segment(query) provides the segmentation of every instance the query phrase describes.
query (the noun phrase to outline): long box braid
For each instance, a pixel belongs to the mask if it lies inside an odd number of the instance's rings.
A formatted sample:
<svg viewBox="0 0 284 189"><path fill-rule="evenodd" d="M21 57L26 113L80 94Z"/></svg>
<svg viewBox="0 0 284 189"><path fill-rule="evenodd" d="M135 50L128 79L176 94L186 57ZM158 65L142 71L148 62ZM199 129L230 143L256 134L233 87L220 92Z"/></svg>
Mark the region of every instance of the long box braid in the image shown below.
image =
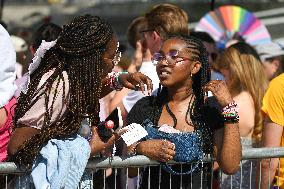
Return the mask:
<svg viewBox="0 0 284 189"><path fill-rule="evenodd" d="M14 122L16 128L22 126L17 124L18 120L41 98L45 98L45 108L46 112L44 116L44 124L39 133L26 141L23 144L12 158L12 160L23 165L31 166L31 165L41 149L50 139L63 139L76 133L81 126L81 122L85 115L89 116L92 125L98 124L99 118L99 99L102 86L101 82L103 71L103 62L102 56L108 43L113 35L113 31L110 25L99 17L87 15L75 18L70 24L64 26L62 32L57 41L56 45L47 51L40 65L37 69L31 76L31 80L27 94L21 94L17 105ZM52 84L57 80L63 80L63 91L65 91L66 86L63 76L63 71L67 72L69 84L69 94L67 107L67 111L63 118L53 123L50 123L54 102L58 92L58 84L53 92L55 93L51 103L51 107L48 107ZM43 75L54 68L54 72L38 90L37 88ZM65 100L65 93L63 92L62 99ZM37 91L44 91L39 95Z"/></svg>

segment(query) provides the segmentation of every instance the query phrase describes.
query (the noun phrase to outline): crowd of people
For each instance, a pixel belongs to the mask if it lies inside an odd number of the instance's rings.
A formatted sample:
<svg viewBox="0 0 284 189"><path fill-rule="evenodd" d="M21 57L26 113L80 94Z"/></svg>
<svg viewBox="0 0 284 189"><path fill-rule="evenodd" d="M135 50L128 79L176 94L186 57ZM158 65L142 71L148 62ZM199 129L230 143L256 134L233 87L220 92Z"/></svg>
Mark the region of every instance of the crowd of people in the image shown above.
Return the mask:
<svg viewBox="0 0 284 189"><path fill-rule="evenodd" d="M215 40L206 32L190 31L188 27L188 14L182 9L174 4L157 4L142 16L135 18L128 27L126 35L129 44L134 50L130 63L126 63L127 55L117 36L109 23L101 17L90 15L79 16L61 27L53 23L45 23L34 32L30 44L15 34L10 35L4 27L0 24L0 162L13 161L20 167L33 170L20 178L11 176L0 182L0 187L19 188L77 188L79 183L95 182L101 179L85 169L90 157L107 155L106 151L116 145L116 155L144 155L161 163L161 167L129 168L129 177L134 178L140 173L139 188L238 188L264 188L274 185L284 189L284 159L247 160L242 162L242 149L258 147L277 147L284 146L283 140L284 134L284 81L283 64L284 47L274 42L252 46L244 40L231 42L223 49L217 49ZM127 147L120 138L127 130L123 128L118 129L107 138L102 138L98 125L118 106L125 126L135 123L141 125L149 134ZM172 161L194 163L191 165L179 165L169 166L167 162ZM28 50L33 58L27 66L22 62L30 57L23 54ZM215 163L202 162L205 157L215 158ZM224 172L222 176L215 174L220 170ZM108 176L113 171L108 168ZM108 188L114 188L110 182Z"/></svg>

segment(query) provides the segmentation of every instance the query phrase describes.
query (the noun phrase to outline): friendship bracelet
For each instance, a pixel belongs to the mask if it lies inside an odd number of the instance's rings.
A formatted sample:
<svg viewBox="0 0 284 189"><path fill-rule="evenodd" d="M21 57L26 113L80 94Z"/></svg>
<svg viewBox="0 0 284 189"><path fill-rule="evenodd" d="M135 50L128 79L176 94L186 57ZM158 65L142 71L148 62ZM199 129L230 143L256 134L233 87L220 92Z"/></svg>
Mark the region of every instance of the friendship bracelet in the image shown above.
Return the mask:
<svg viewBox="0 0 284 189"><path fill-rule="evenodd" d="M223 117L224 123L239 123L239 119L237 103L234 101L230 103L222 109L222 113L221 113Z"/></svg>
<svg viewBox="0 0 284 189"><path fill-rule="evenodd" d="M111 89L118 91L122 90L123 89L123 85L121 83L119 79L119 76L122 74L127 74L129 73L124 71L122 72L112 72L108 74L107 85L109 85Z"/></svg>
<svg viewBox="0 0 284 189"><path fill-rule="evenodd" d="M223 118L225 124L226 123L239 123L239 116L234 116L236 117L231 117Z"/></svg>
<svg viewBox="0 0 284 189"><path fill-rule="evenodd" d="M234 101L232 101L232 102L227 105L228 106L223 107L222 112L224 112L230 110L232 108L236 108L237 107L237 103Z"/></svg>

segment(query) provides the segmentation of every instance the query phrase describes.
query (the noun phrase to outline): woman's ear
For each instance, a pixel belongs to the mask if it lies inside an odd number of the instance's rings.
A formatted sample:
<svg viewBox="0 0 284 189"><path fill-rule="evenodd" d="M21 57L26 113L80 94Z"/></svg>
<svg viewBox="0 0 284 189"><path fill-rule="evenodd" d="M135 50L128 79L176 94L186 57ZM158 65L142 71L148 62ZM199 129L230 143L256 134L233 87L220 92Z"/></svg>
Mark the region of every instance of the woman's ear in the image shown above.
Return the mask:
<svg viewBox="0 0 284 189"><path fill-rule="evenodd" d="M155 40L160 40L160 34L159 36L158 32L154 31L152 33L154 41Z"/></svg>
<svg viewBox="0 0 284 189"><path fill-rule="evenodd" d="M192 65L193 66L191 70L191 72L193 75L197 73L200 69L201 67L201 63L198 61L194 61Z"/></svg>

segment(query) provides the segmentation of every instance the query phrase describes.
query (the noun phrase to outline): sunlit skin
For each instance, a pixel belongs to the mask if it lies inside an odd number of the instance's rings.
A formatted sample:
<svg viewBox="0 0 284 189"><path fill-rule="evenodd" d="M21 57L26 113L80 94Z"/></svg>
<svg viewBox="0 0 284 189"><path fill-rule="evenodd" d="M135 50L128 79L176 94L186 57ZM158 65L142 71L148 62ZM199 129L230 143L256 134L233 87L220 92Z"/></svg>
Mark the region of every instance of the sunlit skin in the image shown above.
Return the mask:
<svg viewBox="0 0 284 189"><path fill-rule="evenodd" d="M17 127L14 132L11 138L8 148L8 150L10 154L14 154L17 150L24 142L26 140L32 137L36 134L40 132L40 130L28 126L22 125L21 127ZM104 69L105 76L107 76L107 73L111 71L112 70L114 66L112 62L112 60L116 51L117 47L117 38L114 36L110 41L106 47L106 51L103 56L105 58L103 62L105 64ZM99 149L106 148L104 147L108 144L105 144L101 142L96 145L91 144L91 146L93 154L97 153ZM114 136L109 143L113 142L115 138ZM92 132L96 132L95 130Z"/></svg>
<svg viewBox="0 0 284 189"><path fill-rule="evenodd" d="M189 60L183 60L182 58L178 58L176 64L173 66L168 65L165 60L156 65L156 69L160 82L163 86L168 87L179 90L185 90L189 88L190 87L191 88L192 83L190 75L192 73L193 75L192 71L196 73L197 69L197 68L201 67L199 62L194 62L194 63ZM192 59L189 55L188 50L185 43L181 40L169 40L164 43L160 52L160 53L164 55L169 53L172 50L178 50L179 52L178 56L183 57L188 59ZM196 69L194 70L194 66L196 66ZM162 74L162 73L166 73L167 74Z"/></svg>
<svg viewBox="0 0 284 189"><path fill-rule="evenodd" d="M223 68L221 69L220 70L221 74L224 76L227 86L230 86L230 70L228 69Z"/></svg>
<svg viewBox="0 0 284 189"><path fill-rule="evenodd" d="M103 53L104 73L103 77L106 77L108 73L110 73L113 69L115 65L114 64L112 60L113 59L118 48L118 41L116 36L114 35L109 42L106 47L106 50L104 54Z"/></svg>
<svg viewBox="0 0 284 189"><path fill-rule="evenodd" d="M152 55L160 50L162 41L162 39L159 34L155 31L146 31L148 32L143 32L144 36L143 36L145 40L145 42L150 51Z"/></svg>
<svg viewBox="0 0 284 189"><path fill-rule="evenodd" d="M199 72L202 66L199 60L193 59L192 54L186 45L186 42L180 39L172 38L165 41L157 57L160 57L156 67L156 70L162 86L167 87L167 102L169 107L177 120L176 129L185 132L190 132L195 129L190 121L186 122L185 117L192 93L192 76ZM231 124L226 123L224 128L214 131L213 144L214 142L214 154L221 168L228 174L232 174L236 172L241 158L241 151L240 138L237 123ZM165 162L172 160L175 155L175 149L173 144L169 141L154 139L156 140L149 140L140 142L135 149L137 153L145 155L152 159ZM204 86L204 91L211 91L218 101L222 108L231 102L232 102L232 98L226 86L224 81L215 81L210 82ZM164 105L158 122L158 126L165 124L173 126L174 122ZM177 56L172 56L171 52L178 51ZM233 150L231 147L232 145L236 147Z"/></svg>

